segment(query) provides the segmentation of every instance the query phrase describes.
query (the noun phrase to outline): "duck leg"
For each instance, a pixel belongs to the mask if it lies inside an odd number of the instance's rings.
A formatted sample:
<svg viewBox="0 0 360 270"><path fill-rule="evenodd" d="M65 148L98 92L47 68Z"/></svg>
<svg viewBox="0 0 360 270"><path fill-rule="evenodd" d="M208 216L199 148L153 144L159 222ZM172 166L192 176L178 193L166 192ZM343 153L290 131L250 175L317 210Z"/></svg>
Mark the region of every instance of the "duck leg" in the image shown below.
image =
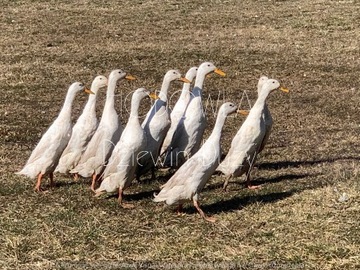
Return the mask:
<svg viewBox="0 0 360 270"><path fill-rule="evenodd" d="M49 174L50 182L50 187L54 187L54 174L52 173Z"/></svg>
<svg viewBox="0 0 360 270"><path fill-rule="evenodd" d="M229 181L232 177L232 175L228 175L230 176L226 177L223 185L223 191L226 192L227 191L227 187L229 183Z"/></svg>
<svg viewBox="0 0 360 270"><path fill-rule="evenodd" d="M249 167L246 173L246 185L248 189L252 189L253 190L261 188L261 185L252 185L251 182L251 171L255 162L257 155L257 153L255 153L249 165Z"/></svg>
<svg viewBox="0 0 360 270"><path fill-rule="evenodd" d="M179 203L177 208L176 211L177 215L182 215L183 213L182 214L183 210L183 204Z"/></svg>
<svg viewBox="0 0 360 270"><path fill-rule="evenodd" d="M135 207L135 205L134 204L126 203L123 202L123 190L120 186L119 190L118 201L119 205L123 207L124 208L131 209Z"/></svg>
<svg viewBox="0 0 360 270"><path fill-rule="evenodd" d="M43 174L39 173L36 184L34 189L36 192L40 192L41 191L40 184L41 186L41 182L43 175Z"/></svg>
<svg viewBox="0 0 360 270"><path fill-rule="evenodd" d="M155 168L154 165L151 169L151 181L154 181L156 178L155 172Z"/></svg>
<svg viewBox="0 0 360 270"><path fill-rule="evenodd" d="M209 222L213 222L212 223L216 221L217 220L213 217L206 216L202 209L199 206L198 202L196 198L193 198L193 203L195 207L201 216L203 218L207 221Z"/></svg>
<svg viewBox="0 0 360 270"><path fill-rule="evenodd" d="M135 180L136 178L137 183L140 183L140 176L136 175Z"/></svg>
<svg viewBox="0 0 360 270"><path fill-rule="evenodd" d="M251 171L249 170L246 175L246 184L247 188L253 190L260 189L261 187L261 185L252 185L251 182L250 175Z"/></svg>
<svg viewBox="0 0 360 270"><path fill-rule="evenodd" d="M97 178L97 174L95 172L92 176L91 190L94 192L95 192L95 186Z"/></svg>
<svg viewBox="0 0 360 270"><path fill-rule="evenodd" d="M74 173L73 175L73 179L74 181L78 181L79 177L79 174L78 173Z"/></svg>

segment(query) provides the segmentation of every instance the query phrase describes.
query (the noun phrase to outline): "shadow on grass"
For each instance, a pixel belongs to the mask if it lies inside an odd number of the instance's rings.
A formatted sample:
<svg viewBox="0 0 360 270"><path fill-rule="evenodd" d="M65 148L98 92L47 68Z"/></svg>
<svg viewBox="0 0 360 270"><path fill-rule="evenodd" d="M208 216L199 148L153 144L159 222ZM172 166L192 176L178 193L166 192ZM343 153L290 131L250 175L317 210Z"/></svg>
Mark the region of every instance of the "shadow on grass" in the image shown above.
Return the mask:
<svg viewBox="0 0 360 270"><path fill-rule="evenodd" d="M152 199L154 197L154 193L157 193L161 190L157 189L156 190L144 191L133 194L128 194L124 195L127 196L124 198L130 201L139 201L143 199Z"/></svg>
<svg viewBox="0 0 360 270"><path fill-rule="evenodd" d="M287 168L291 167L293 168L297 168L303 166L310 166L323 163L332 163L339 160L360 160L360 157L348 156L350 157L340 157L323 159L306 161L290 161L270 162L266 162L258 164L256 167L261 170L264 169L274 169L274 170Z"/></svg>
<svg viewBox="0 0 360 270"><path fill-rule="evenodd" d="M256 202L269 203L273 203L291 196L299 191L296 190L292 190L290 191L280 192L276 192L267 194L259 195L248 195L244 197L240 197L236 196L228 200L223 200L207 205L203 205L202 208L206 213L211 214L215 214L223 212L227 212L235 210L240 210L246 206L252 204ZM189 212L195 212L195 209L189 208L187 210Z"/></svg>
<svg viewBox="0 0 360 270"><path fill-rule="evenodd" d="M284 175L277 176L273 178L263 178L263 177L255 179L251 181L252 184L257 185L267 184L276 183L284 181L295 180L301 179L306 177L315 176L319 174L286 174ZM243 182L245 183L239 183L244 185L247 183Z"/></svg>
<svg viewBox="0 0 360 270"><path fill-rule="evenodd" d="M124 191L124 197L123 197L125 201L140 201L144 199L151 199L154 197L154 193L157 193L161 190L157 189L153 189L155 190L136 192L138 193L131 193L131 191ZM107 194L102 197L104 199L109 199L118 198L118 193L110 193L112 194Z"/></svg>
<svg viewBox="0 0 360 270"><path fill-rule="evenodd" d="M84 182L83 182L79 180L75 181L76 180L71 181L71 180L64 181L63 179L63 181L59 180L58 181L54 180L54 186L52 187L58 188L66 186L67 186L71 187L69 186L79 185L83 185L86 183ZM48 182L47 185L48 189L50 186L50 185Z"/></svg>
<svg viewBox="0 0 360 270"><path fill-rule="evenodd" d="M252 204L256 202L269 203L273 203L277 201L282 200L295 194L301 192L306 189L312 189L317 188L324 185L324 182L315 182L310 186L306 186L298 187L294 188L289 191L279 192L273 192L265 194L257 194L253 193L249 195L242 196L240 193L229 199L224 199L208 205L203 205L202 207L205 212L211 214L216 214L222 212L226 212L234 210L239 210L248 205ZM320 174L285 174L268 179L262 178L252 181L253 185L259 185L267 183L277 183L286 180L296 180L314 176L318 175ZM206 189L214 189L218 188L221 190L223 183L217 183L207 187ZM190 213L196 212L194 209L189 208L185 210ZM236 182L238 185L243 185L245 189L245 182Z"/></svg>
<svg viewBox="0 0 360 270"><path fill-rule="evenodd" d="M149 174L144 175L140 180L135 180L133 181L141 185L148 185L156 181L160 183L165 183L174 175L175 171L171 171L163 172L159 170L157 170L155 171L159 174L156 175L156 179L152 179L151 175Z"/></svg>
<svg viewBox="0 0 360 270"><path fill-rule="evenodd" d="M295 180L300 179L311 176L315 176L318 174L284 174L286 175L282 175L271 178L263 178L263 177L252 180L251 183L255 185L269 184L273 183L277 183L282 181L291 180ZM230 189L233 184L241 185L245 188L246 188L245 175L243 178L239 177L240 178L232 179L233 180L229 182L229 187ZM207 186L204 190L222 189L225 178L223 177L222 176L222 181L219 183L215 183Z"/></svg>

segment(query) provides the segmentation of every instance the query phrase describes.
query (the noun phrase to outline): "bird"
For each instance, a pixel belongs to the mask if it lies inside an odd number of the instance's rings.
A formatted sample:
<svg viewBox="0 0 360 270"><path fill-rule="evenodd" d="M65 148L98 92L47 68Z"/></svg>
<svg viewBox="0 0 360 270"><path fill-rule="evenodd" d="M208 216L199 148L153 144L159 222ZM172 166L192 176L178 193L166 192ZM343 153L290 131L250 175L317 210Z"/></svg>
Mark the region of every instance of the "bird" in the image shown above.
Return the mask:
<svg viewBox="0 0 360 270"><path fill-rule="evenodd" d="M219 163L221 155L221 149L220 142L222 130L227 115L236 112L237 106L230 102L227 102L222 105L219 110L214 128L210 136L198 151L179 168L166 184L161 187L161 191L157 194L154 194L154 202L160 202L165 201L167 205L178 203L178 211L181 211L184 200L192 200L195 207L203 219L214 223L215 219L206 215L200 207L198 202L200 193L203 188L217 167Z"/></svg>
<svg viewBox="0 0 360 270"><path fill-rule="evenodd" d="M276 79L268 79L263 82L257 99L254 105L251 109L246 119L231 142L231 146L228 153L217 169L219 171L225 175L225 179L223 187L225 192L231 178L240 176L245 173L247 173L246 180L247 187L251 189L255 189L259 186L252 186L250 181L250 172L256 160L257 155L266 135L266 126L264 116L266 101L269 94L274 90L279 89L285 92L289 92L289 90L281 85Z"/></svg>
<svg viewBox="0 0 360 270"><path fill-rule="evenodd" d="M269 138L271 131L273 123L273 119L271 115L270 111L266 102L265 101L264 109L262 117L264 119L265 127L265 135L261 144L260 145L258 152L259 153L261 153L263 150ZM257 90L258 92L258 96L259 96L263 85L268 78L269 77L263 76L261 76L258 82Z"/></svg>
<svg viewBox="0 0 360 270"><path fill-rule="evenodd" d="M129 119L119 141L116 145L102 176L103 180L100 185L100 186L95 192L95 196L99 196L106 192L112 193L118 191L119 195L118 200L119 204L125 208L134 207L130 204L123 203L123 190L127 188L135 177L135 171L138 164L138 154L146 147L146 134L140 124L138 112L141 100L146 97L156 98L156 95L143 88L139 88L133 93L131 103L131 110Z"/></svg>
<svg viewBox="0 0 360 270"><path fill-rule="evenodd" d="M197 73L198 67L191 67L187 72L184 78L189 79L190 83L184 82L182 90L180 96L177 101L172 110L170 115L171 123L170 127L166 135L160 151L160 156L164 154L168 148L171 142L174 133L180 120L183 116L190 99L190 93L191 83L194 79L195 78Z"/></svg>
<svg viewBox="0 0 360 270"><path fill-rule="evenodd" d="M178 80L182 81L186 83L190 83L190 81L182 77L180 72L177 70L169 70L165 74L159 94L159 99L156 100L153 105L148 112L142 124L142 128L144 129L147 139L145 150L142 154L139 160L139 165L136 170L136 176L139 181L141 176L148 172L150 170L152 170L152 179L155 179L154 170L157 163L160 150L162 144L167 132L169 129L171 124L169 107L168 106L168 91L170 87L170 83L173 81Z"/></svg>
<svg viewBox="0 0 360 270"><path fill-rule="evenodd" d="M273 123L273 120L269 109L266 102L265 101L264 111L261 117L263 118L266 127L265 130L265 135L258 151L258 154L261 153L265 146L267 142L270 135ZM259 79L257 87L258 96L260 94L262 86L267 79L268 81L268 77L264 76L261 76ZM239 113L244 115L248 115L249 113L249 111L245 110L240 110Z"/></svg>
<svg viewBox="0 0 360 270"><path fill-rule="evenodd" d="M164 153L164 161L163 167L167 167L178 168L190 157L195 154L200 147L201 142L206 125L206 118L202 103L202 95L203 85L206 75L212 72L216 73L221 76L225 76L224 72L216 67L212 62L204 62L199 66L193 88L190 96L190 100L188 104L183 118L179 122L173 136L170 144L166 153Z"/></svg>
<svg viewBox="0 0 360 270"><path fill-rule="evenodd" d="M97 129L87 146L77 166L69 172L72 173L77 173L84 177L92 177L91 188L94 192L96 181L102 173L104 167L108 160L116 144L120 138L123 129L114 106L115 102L115 93L117 82L122 79L135 80L135 78L119 68L111 72L109 76L105 103L100 122Z"/></svg>
<svg viewBox="0 0 360 270"><path fill-rule="evenodd" d="M85 106L81 115L80 115L72 129L72 134L68 144L67 145L60 158L59 163L55 171L61 173L67 173L75 167L78 163L82 154L86 148L86 146L95 132L98 124L98 120L96 116L96 101L98 94L99 89L107 86L107 77L100 75L93 80L90 90L95 94L93 95L89 95L88 101ZM75 174L74 178L77 179L77 175Z"/></svg>
<svg viewBox="0 0 360 270"><path fill-rule="evenodd" d="M88 93L92 93L90 90L86 89L84 84L80 82L74 82L68 89L66 97L62 108L58 116L41 138L21 171L17 172L17 174L24 175L30 178L38 178L34 190L40 193L41 189L41 182L44 176L49 175L51 187L53 185L53 173L58 163L62 153L69 141L71 136L72 128L71 115L72 105L77 92L84 91Z"/></svg>

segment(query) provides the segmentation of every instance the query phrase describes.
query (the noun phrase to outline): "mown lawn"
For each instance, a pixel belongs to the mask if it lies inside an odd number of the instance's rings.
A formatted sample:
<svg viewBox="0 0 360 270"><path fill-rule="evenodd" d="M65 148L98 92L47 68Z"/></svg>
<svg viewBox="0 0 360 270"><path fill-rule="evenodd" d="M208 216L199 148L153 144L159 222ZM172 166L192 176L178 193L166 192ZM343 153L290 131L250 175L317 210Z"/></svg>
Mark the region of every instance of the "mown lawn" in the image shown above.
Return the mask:
<svg viewBox="0 0 360 270"><path fill-rule="evenodd" d="M0 190L0 263L1 269L115 269L119 267L130 269L188 268L247 269L356 269L360 267L359 247L360 193L360 156L359 75L360 5L355 1L219 1L154 1L26 1L3 1L0 20L2 28L0 88L2 92L1 105ZM162 78L168 69L176 68L185 73L189 67L199 64L210 60L227 73L225 78L214 76L205 80L204 97L208 119L207 137L214 123L214 112L224 100L236 102L243 110L255 102L257 80L262 74L278 79L290 89L290 94L274 93L267 100L275 122L268 145L260 155L252 176L256 184L263 184L262 189L255 191L245 189L241 179L232 182L227 193L221 191L222 177L215 174L203 191L201 203L205 212L216 217L217 223L211 224L201 219L191 204L186 205L184 215L178 217L172 209L152 202L153 195L169 176L159 171L155 182L134 183L127 193L126 199L137 205L133 210L119 208L115 197L95 199L89 189L89 179L76 182L64 175L56 175L56 187L50 189L46 180L43 185L48 192L38 194L32 191L35 181L13 174L23 166L42 134L56 117L61 107L68 85L75 81L84 81L88 86L97 74L108 75L112 69L122 68L138 78L135 82L120 84L118 88L117 107L122 123L126 124L128 105L123 96L141 86L159 90ZM244 118L237 116L228 119L224 128L222 143L225 152ZM79 94L74 105L74 121L83 108L86 97ZM99 117L102 110L105 96L103 91L98 101ZM171 91L178 91L182 85L175 83ZM143 105L143 113L149 108Z"/></svg>

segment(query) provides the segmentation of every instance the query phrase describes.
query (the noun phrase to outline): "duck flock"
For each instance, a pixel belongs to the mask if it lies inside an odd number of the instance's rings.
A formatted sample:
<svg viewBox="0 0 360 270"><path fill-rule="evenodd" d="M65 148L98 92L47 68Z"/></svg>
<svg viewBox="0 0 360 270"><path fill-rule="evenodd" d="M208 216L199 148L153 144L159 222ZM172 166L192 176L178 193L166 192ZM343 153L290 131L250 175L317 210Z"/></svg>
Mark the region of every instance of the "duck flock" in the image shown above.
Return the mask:
<svg viewBox="0 0 360 270"><path fill-rule="evenodd" d="M258 98L250 111L238 110L234 103L228 102L221 105L211 134L202 146L201 143L206 125L206 117L202 103L202 95L204 80L208 74L215 73L225 77L225 73L209 62L204 62L198 67L191 67L183 78L178 70L170 70L165 74L161 89L158 95L141 87L132 93L130 116L124 129L121 124L115 108L115 92L118 80L134 80L135 78L120 69L111 71L108 79L104 76L96 76L89 91L83 83L75 82L69 88L62 108L58 116L45 133L31 154L24 168L17 173L37 180L35 187L36 192L41 192L41 182L44 176L49 176L52 186L54 172L70 175L76 179L80 177L91 178L91 189L98 195L118 192L118 201L121 206L130 209L133 205L123 202L123 192L137 179L150 171L155 179L155 170L160 162L161 166L174 172L170 179L162 186L160 192L154 195L154 202L164 202L169 205L177 204L180 212L183 204L186 200L192 200L196 209L205 220L215 222L214 218L206 215L199 206L199 194L216 170L224 175L224 189L225 191L231 178L245 175L247 186L253 189L258 187L250 184L250 173L258 155L263 149L268 139L273 122L266 100L269 94L276 89L288 92L277 80L262 76L257 84ZM227 116L233 113L242 113L248 115L232 140L230 150L221 162L221 133ZM80 90L90 94L84 109L74 125L72 125L71 114L72 104L76 95ZM177 80L183 81L183 90L172 111L168 107L168 92L171 82ZM100 123L97 118L95 107L99 89L107 87L106 99ZM142 100L149 97L155 101L141 124L139 120L139 108Z"/></svg>

